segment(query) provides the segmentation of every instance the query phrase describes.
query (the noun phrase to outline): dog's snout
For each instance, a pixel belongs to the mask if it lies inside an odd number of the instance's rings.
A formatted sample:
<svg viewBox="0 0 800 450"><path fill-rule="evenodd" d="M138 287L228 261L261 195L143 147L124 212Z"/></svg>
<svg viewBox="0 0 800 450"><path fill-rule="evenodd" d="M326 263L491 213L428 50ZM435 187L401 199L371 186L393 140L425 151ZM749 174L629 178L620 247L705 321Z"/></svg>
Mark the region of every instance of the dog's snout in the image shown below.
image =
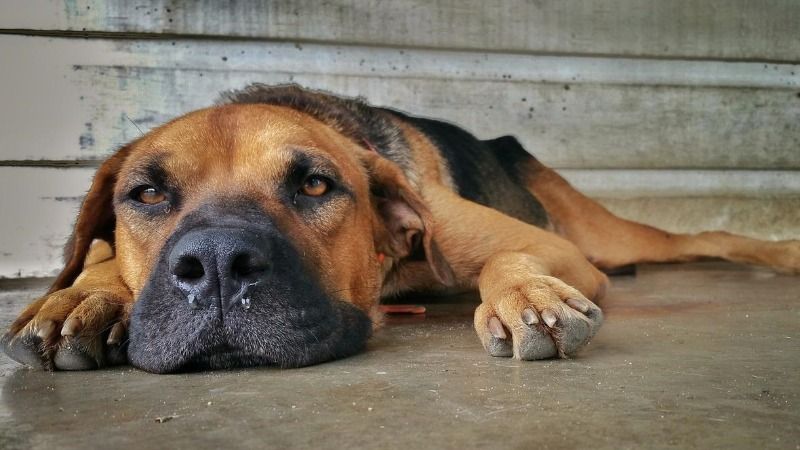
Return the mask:
<svg viewBox="0 0 800 450"><path fill-rule="evenodd" d="M239 302L246 307L250 304L247 295L248 287L262 280L269 270L269 259L270 249L268 240L245 230L221 228L209 228L188 232L177 241L169 255L169 271L177 288L185 295L190 305L195 308L219 306L222 312L228 311L232 303Z"/></svg>

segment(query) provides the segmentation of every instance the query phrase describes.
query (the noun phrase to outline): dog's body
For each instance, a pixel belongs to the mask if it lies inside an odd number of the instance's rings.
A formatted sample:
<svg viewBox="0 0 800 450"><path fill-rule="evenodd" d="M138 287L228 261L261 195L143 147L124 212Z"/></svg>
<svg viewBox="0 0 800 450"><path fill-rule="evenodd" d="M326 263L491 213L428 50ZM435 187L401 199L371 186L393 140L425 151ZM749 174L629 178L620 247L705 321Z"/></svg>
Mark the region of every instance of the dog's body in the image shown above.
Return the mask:
<svg viewBox="0 0 800 450"><path fill-rule="evenodd" d="M300 366L358 353L380 319L379 298L407 291L445 291L479 289L482 301L475 313L475 329L489 354L529 360L572 355L594 335L603 319L595 302L603 296L609 282L602 271L642 262L685 261L710 257L763 265L794 273L800 271L800 241L764 242L719 232L679 235L620 219L578 192L553 171L540 163L511 136L482 142L458 127L292 86L255 86L227 95L221 105L178 118L119 150L101 166L81 209L67 253L66 266L47 295L26 308L4 339L5 352L20 362L42 368L83 369L124 362L128 335L127 358L136 366L155 372L250 365Z"/></svg>

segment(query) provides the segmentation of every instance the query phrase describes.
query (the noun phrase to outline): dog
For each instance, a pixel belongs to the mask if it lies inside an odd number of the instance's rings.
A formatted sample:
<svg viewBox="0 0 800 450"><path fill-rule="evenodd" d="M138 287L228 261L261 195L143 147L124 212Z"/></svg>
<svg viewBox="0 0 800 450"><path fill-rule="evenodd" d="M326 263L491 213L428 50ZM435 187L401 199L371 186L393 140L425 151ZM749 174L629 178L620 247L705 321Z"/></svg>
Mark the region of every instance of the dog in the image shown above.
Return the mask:
<svg viewBox="0 0 800 450"><path fill-rule="evenodd" d="M46 294L21 312L1 342L7 355L20 363L40 369L84 370L128 362L152 373L251 366L299 367L357 354L381 322L379 299L411 291L445 293L478 289L481 300L474 314L474 327L485 350L492 356L532 360L570 357L596 334L604 319L598 304L610 285L605 272L643 262L675 262L714 258L767 266L783 272L800 273L800 240L767 242L716 231L691 235L675 234L619 218L579 192L509 136L481 141L457 126L294 85L255 85L225 94L215 106L183 115L122 147L101 165L83 202L65 253L65 267Z"/></svg>

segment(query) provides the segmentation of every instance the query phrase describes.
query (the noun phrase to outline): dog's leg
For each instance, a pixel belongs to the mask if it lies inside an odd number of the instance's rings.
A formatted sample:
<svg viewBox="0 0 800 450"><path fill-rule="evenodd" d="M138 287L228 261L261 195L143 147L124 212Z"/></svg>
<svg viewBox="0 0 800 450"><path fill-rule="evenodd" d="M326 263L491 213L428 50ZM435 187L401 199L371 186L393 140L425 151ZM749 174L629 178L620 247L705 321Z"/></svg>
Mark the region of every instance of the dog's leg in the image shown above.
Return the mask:
<svg viewBox="0 0 800 450"><path fill-rule="evenodd" d="M708 258L718 258L741 263L764 265L783 272L800 273L800 240L764 241L731 234L723 231L712 231L695 234L676 234L617 217L602 206L576 190L556 172L532 159L524 172L528 188L544 206L556 232L572 242L598 267L605 270L642 262L683 262Z"/></svg>
<svg viewBox="0 0 800 450"><path fill-rule="evenodd" d="M18 317L2 340L3 348L8 355L19 362L35 368L71 370L81 370L126 363L126 333L127 319L133 304L133 296L121 279L116 261L108 244L99 240L92 247L86 259L85 267L72 286L49 293L28 306Z"/></svg>
<svg viewBox="0 0 800 450"><path fill-rule="evenodd" d="M450 264L460 286L479 288L482 303L475 312L475 328L486 350L493 356L511 356L526 360L540 359L571 354L587 343L602 323L602 312L592 301L601 298L607 287L608 279L591 264L573 244L554 234L514 219L495 210L468 201L443 188L435 188L428 186L426 196L436 220L435 237Z"/></svg>

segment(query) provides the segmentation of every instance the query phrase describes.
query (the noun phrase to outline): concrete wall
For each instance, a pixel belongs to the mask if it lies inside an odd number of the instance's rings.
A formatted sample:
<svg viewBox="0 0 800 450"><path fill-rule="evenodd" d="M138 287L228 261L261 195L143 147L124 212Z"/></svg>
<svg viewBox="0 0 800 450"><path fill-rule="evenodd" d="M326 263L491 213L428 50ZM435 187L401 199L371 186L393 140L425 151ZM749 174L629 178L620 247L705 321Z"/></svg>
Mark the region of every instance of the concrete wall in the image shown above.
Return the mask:
<svg viewBox="0 0 800 450"><path fill-rule="evenodd" d="M365 95L371 102L457 122L484 138L513 133L535 154L620 215L677 231L721 228L763 238L800 237L800 1L609 0L602 2L564 1L411 0L251 1L171 1L5 0L0 10L0 277L52 275L60 265L60 250L97 161L126 141L178 114L210 104L220 90L241 87L250 82L297 82L350 95Z"/></svg>

